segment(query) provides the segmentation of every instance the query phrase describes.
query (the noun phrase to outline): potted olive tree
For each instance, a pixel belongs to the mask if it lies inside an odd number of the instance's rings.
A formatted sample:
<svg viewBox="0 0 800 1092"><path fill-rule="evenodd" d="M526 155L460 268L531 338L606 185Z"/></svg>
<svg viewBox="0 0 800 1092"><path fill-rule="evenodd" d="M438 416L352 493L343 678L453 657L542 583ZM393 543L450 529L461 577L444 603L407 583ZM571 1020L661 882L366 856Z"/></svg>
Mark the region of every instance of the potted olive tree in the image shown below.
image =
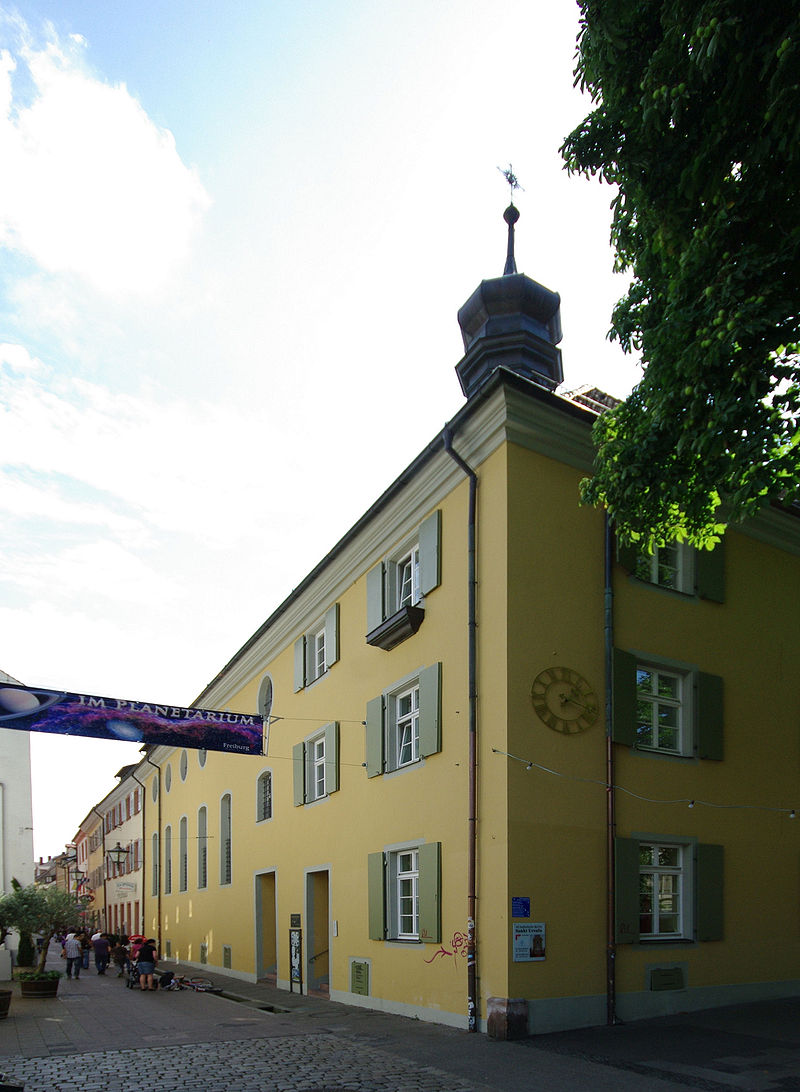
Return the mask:
<svg viewBox="0 0 800 1092"><path fill-rule="evenodd" d="M64 933L81 927L83 905L76 902L71 894L54 886L44 887L32 885L11 892L0 901L0 918L21 932L41 934L43 944L38 964L34 970L17 972L16 977L20 982L22 996L51 997L56 995L61 972L45 970L48 948L53 937L58 933Z"/></svg>

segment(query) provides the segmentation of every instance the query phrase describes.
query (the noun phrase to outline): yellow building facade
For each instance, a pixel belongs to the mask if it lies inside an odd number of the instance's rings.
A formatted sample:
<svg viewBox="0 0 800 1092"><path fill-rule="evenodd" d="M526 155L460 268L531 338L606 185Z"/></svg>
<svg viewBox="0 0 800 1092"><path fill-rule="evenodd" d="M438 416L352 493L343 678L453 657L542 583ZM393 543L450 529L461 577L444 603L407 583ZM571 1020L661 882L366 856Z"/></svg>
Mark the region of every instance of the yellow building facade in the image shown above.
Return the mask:
<svg viewBox="0 0 800 1092"><path fill-rule="evenodd" d="M591 468L592 399L559 396L558 298L524 276L484 283L462 320L466 353L458 372L468 400L455 417L222 669L195 705L264 715L269 745L263 758L153 747L134 773L144 786L144 932L159 939L162 957L365 1006L504 1035L537 1032L795 993L800 985L797 799L800 741L793 681L799 676L800 517L776 508L728 534L713 555L671 546L645 558L617 545L601 513L578 504L578 485Z"/></svg>

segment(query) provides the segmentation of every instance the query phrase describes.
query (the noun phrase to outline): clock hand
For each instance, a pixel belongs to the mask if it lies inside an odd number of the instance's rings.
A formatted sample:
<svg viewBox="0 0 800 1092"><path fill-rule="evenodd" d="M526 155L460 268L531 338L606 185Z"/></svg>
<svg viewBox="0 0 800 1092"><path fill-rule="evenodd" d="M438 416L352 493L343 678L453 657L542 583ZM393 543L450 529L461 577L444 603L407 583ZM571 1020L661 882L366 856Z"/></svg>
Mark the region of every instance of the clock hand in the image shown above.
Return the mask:
<svg viewBox="0 0 800 1092"><path fill-rule="evenodd" d="M595 706L588 706L577 700L574 696L569 696L563 691L559 696L562 707L568 703L572 703L588 712L595 712Z"/></svg>

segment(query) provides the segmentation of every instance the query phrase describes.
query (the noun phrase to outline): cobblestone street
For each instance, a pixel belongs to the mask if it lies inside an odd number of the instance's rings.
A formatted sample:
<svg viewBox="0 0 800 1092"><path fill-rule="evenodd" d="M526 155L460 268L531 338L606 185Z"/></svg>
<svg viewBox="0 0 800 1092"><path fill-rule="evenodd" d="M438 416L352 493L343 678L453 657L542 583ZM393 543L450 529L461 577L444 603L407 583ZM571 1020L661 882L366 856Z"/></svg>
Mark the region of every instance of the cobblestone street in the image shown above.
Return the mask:
<svg viewBox="0 0 800 1092"><path fill-rule="evenodd" d="M15 982L9 1017L0 1021L0 1071L8 1085L24 1086L25 1092L158 1092L416 1092L680 1092L688 1087L713 1092L783 1092L800 1087L800 1000L783 999L621 1025L536 1036L516 1042L498 1042L479 1034L247 982L214 972L212 977L224 994L128 990L116 976L100 976L89 970L77 981L61 979L56 1000L23 999ZM64 967L55 954L50 966Z"/></svg>
<svg viewBox="0 0 800 1092"><path fill-rule="evenodd" d="M474 1092L484 1086L464 1082L436 1068L422 1066L331 1034L310 1035L90 1053L34 1059L7 1059L0 1062L0 1072L4 1067L7 1081L24 1082L26 1092L71 1092L133 1090L167 1092L194 1089L210 1092L317 1092L332 1090L354 1092Z"/></svg>

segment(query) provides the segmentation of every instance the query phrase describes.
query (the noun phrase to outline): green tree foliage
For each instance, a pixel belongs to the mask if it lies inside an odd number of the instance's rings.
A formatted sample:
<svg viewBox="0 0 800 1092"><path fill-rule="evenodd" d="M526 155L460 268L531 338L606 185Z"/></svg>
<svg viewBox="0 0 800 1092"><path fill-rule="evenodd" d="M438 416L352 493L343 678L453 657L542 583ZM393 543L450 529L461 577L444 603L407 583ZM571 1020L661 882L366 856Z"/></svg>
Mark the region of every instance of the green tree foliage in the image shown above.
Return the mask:
<svg viewBox="0 0 800 1092"><path fill-rule="evenodd" d="M43 937L43 947L38 968L43 973L50 942L55 934L80 929L82 922L83 903L76 903L73 895L53 885L46 887L31 886L18 887L0 900L0 920L6 924L15 927L20 933L39 934Z"/></svg>
<svg viewBox="0 0 800 1092"><path fill-rule="evenodd" d="M659 542L682 536L697 545L709 545L725 523L744 519L772 500L790 501L800 496L800 364L798 356L800 291L800 7L785 0L766 0L756 5L743 0L581 0L576 79L590 93L595 108L563 143L566 168L614 184L612 235L617 270L632 273L630 290L614 309L610 334L628 351L641 352L643 378L626 402L601 417L595 426L596 474L582 486L585 501L605 504L623 536Z"/></svg>

